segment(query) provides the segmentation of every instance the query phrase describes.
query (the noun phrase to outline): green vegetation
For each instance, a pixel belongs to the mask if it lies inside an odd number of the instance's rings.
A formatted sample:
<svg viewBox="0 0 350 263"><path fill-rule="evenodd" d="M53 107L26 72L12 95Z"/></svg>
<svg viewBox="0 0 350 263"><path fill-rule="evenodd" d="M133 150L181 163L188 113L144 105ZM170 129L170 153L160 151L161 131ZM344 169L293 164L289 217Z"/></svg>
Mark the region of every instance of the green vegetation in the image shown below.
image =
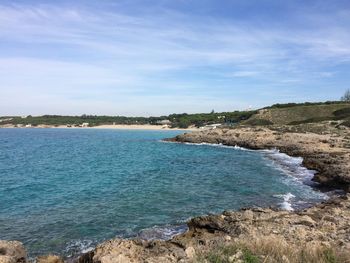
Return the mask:
<svg viewBox="0 0 350 263"><path fill-rule="evenodd" d="M167 116L151 117L136 117L114 116L99 116L93 115L71 116L50 115L36 116L28 116L24 118L16 116L14 117L0 117L0 125L8 124L17 125L26 125L31 124L32 126L45 125L56 126L63 125L78 126L87 123L91 126L118 124L144 124L159 125L168 124L173 128L186 128L191 126L200 127L212 124L224 124L228 126L239 124L255 126L276 125L294 125L308 123L315 123L323 121L344 121L345 127L350 119L350 102L340 101L329 101L325 102L309 103L311 102L299 103L275 104L269 107L266 107L257 111L245 111L223 112L219 113L212 111L208 113L189 114L185 113L179 114L172 114Z"/></svg>
<svg viewBox="0 0 350 263"><path fill-rule="evenodd" d="M350 120L349 120L342 122L341 125L345 126L350 128Z"/></svg>
<svg viewBox="0 0 350 263"><path fill-rule="evenodd" d="M24 118L16 116L12 117L1 117L0 119L11 119L0 122L2 124L25 125L31 124L32 126L45 125L57 126L62 125L67 125L76 126L81 125L84 123L89 123L89 126L94 126L110 124L141 124L162 125L161 120L171 120L171 127L186 128L190 126L194 126L198 127L209 124L220 123L233 124L247 119L257 112L255 111L241 111L217 113L212 111L211 113L191 114L172 114L168 116L152 117L136 117L114 116L99 116L93 115L71 116L52 115L34 116L28 116Z"/></svg>
<svg viewBox="0 0 350 263"><path fill-rule="evenodd" d="M185 113L181 114L173 114L165 117L171 121L174 127L186 128L192 125L198 127L204 126L204 125L220 123L221 124L225 123L226 124L234 124L249 119L253 115L257 113L256 111L242 111L226 112L216 113L213 111L210 113L188 114Z"/></svg>
<svg viewBox="0 0 350 263"><path fill-rule="evenodd" d="M52 125L56 126L61 125L80 125L83 123L89 123L90 126L93 126L105 124L145 124L151 121L156 122L151 118L136 117L108 116L96 116L92 115L72 116L48 115L41 116L28 116L25 118L19 117L15 117L10 121L2 122L5 124L10 123L16 125L21 124L25 125L30 124L33 126L42 125Z"/></svg>
<svg viewBox="0 0 350 263"><path fill-rule="evenodd" d="M253 125L257 123L259 125L268 124L267 120L268 121L274 124L281 125L293 125L305 123L311 123L323 121L343 120L349 118L350 118L350 104L345 102L327 102L323 103L308 103L296 104L292 103L286 104L277 104L267 108L261 109L258 113L253 116L247 121L242 123L249 125ZM262 121L262 124L258 123Z"/></svg>
<svg viewBox="0 0 350 263"><path fill-rule="evenodd" d="M215 248L210 251L200 253L193 261L193 263L227 263L231 262L252 263L277 263L281 262L298 263L304 262L311 263L341 263L349 262L349 251L341 249L337 247L327 247L319 243L299 245L287 243L285 239L275 236L260 237L248 240L243 240L238 243L225 245L221 247Z"/></svg>
<svg viewBox="0 0 350 263"><path fill-rule="evenodd" d="M344 94L341 99L343 101L348 101L349 103L350 99L350 89L348 89Z"/></svg>
<svg viewBox="0 0 350 263"><path fill-rule="evenodd" d="M274 123L272 121L264 119L252 119L247 121L244 123L252 126L260 126L273 125Z"/></svg>
<svg viewBox="0 0 350 263"><path fill-rule="evenodd" d="M224 246L199 256L198 257L195 261L197 263L207 262L208 263L228 263L232 262L251 263L259 263L260 261L259 257L255 255L254 255L252 251L245 247L238 246L232 245L228 245L230 246Z"/></svg>
<svg viewBox="0 0 350 263"><path fill-rule="evenodd" d="M312 106L329 105L340 104L344 104L344 101L328 101L324 102L313 102L295 103L289 103L279 104L279 103L263 108L264 109L282 108L287 108L303 106Z"/></svg>

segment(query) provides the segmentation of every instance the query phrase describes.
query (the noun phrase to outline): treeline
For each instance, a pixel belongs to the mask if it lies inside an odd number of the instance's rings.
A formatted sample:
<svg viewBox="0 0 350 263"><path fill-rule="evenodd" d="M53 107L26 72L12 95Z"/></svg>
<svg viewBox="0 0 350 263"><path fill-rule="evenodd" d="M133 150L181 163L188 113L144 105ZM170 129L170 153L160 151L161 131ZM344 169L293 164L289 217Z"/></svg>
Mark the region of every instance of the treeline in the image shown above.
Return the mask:
<svg viewBox="0 0 350 263"><path fill-rule="evenodd" d="M5 117L13 119L1 122L1 124L26 125L31 124L32 126L45 125L59 126L60 125L69 125L76 126L81 125L84 123L89 123L89 126L93 126L113 124L140 124L162 125L161 121L168 120L170 121L170 126L174 128L178 127L181 128L186 128L190 126L194 126L199 127L210 124L219 123L233 124L247 119L257 112L255 111L237 111L233 112L227 112L217 113L213 112L209 113L191 114L172 114L167 116L151 117L136 117L114 116L105 116L89 115L73 116L51 115L35 116L17 117L19 116L11 117Z"/></svg>
<svg viewBox="0 0 350 263"><path fill-rule="evenodd" d="M218 123L222 124L224 123L229 125L237 123L241 121L246 120L254 114L258 112L254 111L235 111L233 112L225 112L217 113L213 112L209 113L189 114L184 113L182 114L173 114L168 116L168 119L173 123L171 124L175 127L185 128L192 125L197 127L201 127L205 125L215 124Z"/></svg>
<svg viewBox="0 0 350 263"><path fill-rule="evenodd" d="M345 101L327 101L325 102L313 102L295 103L287 103L279 104L281 103L274 104L270 106L264 107L263 109L283 108L287 108L301 106L310 106L325 105L340 104L349 103Z"/></svg>

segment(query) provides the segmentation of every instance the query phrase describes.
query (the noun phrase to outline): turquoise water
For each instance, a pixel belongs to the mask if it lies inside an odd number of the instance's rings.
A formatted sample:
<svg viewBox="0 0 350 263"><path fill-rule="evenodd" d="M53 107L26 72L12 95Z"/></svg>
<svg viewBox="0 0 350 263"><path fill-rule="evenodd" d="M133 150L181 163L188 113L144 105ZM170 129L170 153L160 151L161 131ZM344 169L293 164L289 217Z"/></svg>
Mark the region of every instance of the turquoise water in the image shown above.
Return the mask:
<svg viewBox="0 0 350 263"><path fill-rule="evenodd" d="M215 147L208 145L195 145L161 142L160 139L174 136L180 132L173 131L136 131L114 130L72 129L0 129L0 239L14 239L24 242L31 254L35 255L51 252L68 256L76 254L105 239L117 237L167 238L186 229L184 222L191 217L204 214L220 212L226 209L236 209L247 206L278 206L289 209L321 200L325 196L306 185L313 173L300 166L301 160L293 158L271 151L250 151L225 147Z"/></svg>

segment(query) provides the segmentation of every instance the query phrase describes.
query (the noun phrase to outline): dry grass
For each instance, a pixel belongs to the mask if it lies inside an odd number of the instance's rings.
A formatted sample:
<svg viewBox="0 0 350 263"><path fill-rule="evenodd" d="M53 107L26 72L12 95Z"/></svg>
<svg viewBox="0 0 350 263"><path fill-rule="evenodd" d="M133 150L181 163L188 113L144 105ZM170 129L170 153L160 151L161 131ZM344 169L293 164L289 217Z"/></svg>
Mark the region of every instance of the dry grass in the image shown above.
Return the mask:
<svg viewBox="0 0 350 263"><path fill-rule="evenodd" d="M194 262L219 263L239 262L244 263L350 263L350 251L345 251L335 247L331 247L318 242L310 242L306 244L294 245L296 244L291 245L283 238L275 236L266 236L242 241L228 246L217 248L210 252L199 256Z"/></svg>

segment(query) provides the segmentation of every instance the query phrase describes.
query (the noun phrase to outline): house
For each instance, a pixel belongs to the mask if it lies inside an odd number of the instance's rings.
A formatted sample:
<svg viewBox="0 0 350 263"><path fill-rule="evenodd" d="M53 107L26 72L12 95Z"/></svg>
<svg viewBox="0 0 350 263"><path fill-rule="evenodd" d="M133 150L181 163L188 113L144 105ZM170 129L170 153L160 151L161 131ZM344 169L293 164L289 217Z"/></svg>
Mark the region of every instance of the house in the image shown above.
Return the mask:
<svg viewBox="0 0 350 263"><path fill-rule="evenodd" d="M81 127L89 127L89 123L82 123Z"/></svg>

